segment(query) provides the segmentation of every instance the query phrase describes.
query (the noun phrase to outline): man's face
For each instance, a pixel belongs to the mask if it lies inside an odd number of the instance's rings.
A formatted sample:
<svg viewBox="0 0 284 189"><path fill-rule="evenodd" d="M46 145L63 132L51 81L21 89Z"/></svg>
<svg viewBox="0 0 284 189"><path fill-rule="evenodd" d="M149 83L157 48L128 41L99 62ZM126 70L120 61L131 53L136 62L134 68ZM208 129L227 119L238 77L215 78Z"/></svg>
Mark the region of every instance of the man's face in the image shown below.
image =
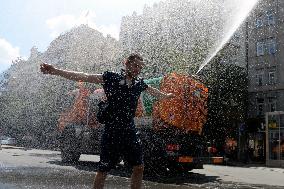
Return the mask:
<svg viewBox="0 0 284 189"><path fill-rule="evenodd" d="M133 77L137 77L140 73L144 66L144 65L143 61L137 60L133 61L135 62L126 62L126 71L129 76Z"/></svg>

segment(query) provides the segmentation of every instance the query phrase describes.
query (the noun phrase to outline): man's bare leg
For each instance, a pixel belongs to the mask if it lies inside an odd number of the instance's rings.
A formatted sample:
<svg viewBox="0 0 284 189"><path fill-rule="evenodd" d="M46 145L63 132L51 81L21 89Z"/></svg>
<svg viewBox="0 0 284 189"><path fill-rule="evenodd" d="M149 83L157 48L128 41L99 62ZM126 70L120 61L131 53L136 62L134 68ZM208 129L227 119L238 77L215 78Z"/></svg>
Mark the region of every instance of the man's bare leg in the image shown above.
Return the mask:
<svg viewBox="0 0 284 189"><path fill-rule="evenodd" d="M135 166L134 165L133 170L131 177L131 189L141 189L142 182L143 176L144 166L142 165L137 165L139 166Z"/></svg>
<svg viewBox="0 0 284 189"><path fill-rule="evenodd" d="M107 172L104 172L98 171L95 177L94 182L93 189L103 189L105 181L107 174Z"/></svg>

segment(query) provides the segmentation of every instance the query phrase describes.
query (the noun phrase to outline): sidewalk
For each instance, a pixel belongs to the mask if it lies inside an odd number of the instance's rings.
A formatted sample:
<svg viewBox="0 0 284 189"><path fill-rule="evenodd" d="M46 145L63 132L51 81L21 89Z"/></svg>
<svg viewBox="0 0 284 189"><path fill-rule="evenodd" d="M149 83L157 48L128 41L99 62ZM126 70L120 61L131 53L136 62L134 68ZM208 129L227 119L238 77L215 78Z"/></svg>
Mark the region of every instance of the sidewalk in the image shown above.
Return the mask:
<svg viewBox="0 0 284 189"><path fill-rule="evenodd" d="M259 162L253 161L246 163L238 161L227 161L229 162L225 162L224 164L230 166L246 167L264 167L266 166L265 162Z"/></svg>

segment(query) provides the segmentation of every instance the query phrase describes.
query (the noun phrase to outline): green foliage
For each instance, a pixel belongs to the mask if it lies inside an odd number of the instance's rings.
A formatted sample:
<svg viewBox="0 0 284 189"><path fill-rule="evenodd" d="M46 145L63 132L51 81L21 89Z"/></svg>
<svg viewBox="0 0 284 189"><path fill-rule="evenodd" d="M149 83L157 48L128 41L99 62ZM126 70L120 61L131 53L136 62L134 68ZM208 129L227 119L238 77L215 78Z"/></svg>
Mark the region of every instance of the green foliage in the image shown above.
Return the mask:
<svg viewBox="0 0 284 189"><path fill-rule="evenodd" d="M222 146L225 141L224 139L230 137L236 137L238 125L244 122L246 118L247 104L248 95L247 86L247 76L246 69L236 66L232 64L222 64L219 62L213 62L210 67L206 69L203 73L203 75L205 82L209 88L208 115L208 120L205 128L204 129L205 134L209 140L213 140L218 143Z"/></svg>
<svg viewBox="0 0 284 189"><path fill-rule="evenodd" d="M60 114L73 104L74 96L70 93L78 88L77 82L67 80L59 77L47 75L40 73L40 64L43 62L53 64L58 68L90 73L100 73L105 70L114 67L113 62L116 58L115 55L118 51L118 44L116 40L109 37L105 38L98 32L86 26L81 26L61 35L53 41L45 53L39 53L33 47L33 55L26 61L19 59L15 62L8 71L8 77L6 83L4 83L5 89L0 96L0 123L2 131L17 138L20 143L23 136L28 135L34 139L33 145L43 147L49 147L54 144L56 137L59 133L57 127ZM94 89L96 86L89 84L86 87Z"/></svg>

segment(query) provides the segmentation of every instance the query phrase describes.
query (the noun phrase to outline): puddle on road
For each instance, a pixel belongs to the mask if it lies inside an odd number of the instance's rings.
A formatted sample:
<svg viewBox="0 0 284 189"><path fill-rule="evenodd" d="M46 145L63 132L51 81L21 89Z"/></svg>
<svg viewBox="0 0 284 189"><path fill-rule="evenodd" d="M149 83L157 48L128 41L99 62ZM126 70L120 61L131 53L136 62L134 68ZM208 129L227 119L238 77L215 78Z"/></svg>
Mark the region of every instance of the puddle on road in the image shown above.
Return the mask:
<svg viewBox="0 0 284 189"><path fill-rule="evenodd" d="M30 153L29 156L40 157L52 158L57 157L61 157L61 154L59 153L43 154L35 153Z"/></svg>
<svg viewBox="0 0 284 189"><path fill-rule="evenodd" d="M95 172L81 171L65 170L61 169L41 168L18 168L8 168L0 170L0 189L60 189L64 188L73 189L77 188L84 189L91 188L95 174ZM109 175L106 182L105 189L121 189L130 188L130 179L126 177L115 176L113 175ZM158 183L147 181L143 181L143 188L148 189L193 189L193 187L172 184L168 184Z"/></svg>
<svg viewBox="0 0 284 189"><path fill-rule="evenodd" d="M89 185L93 179L94 175L90 174L83 174L73 171L48 168L21 168L17 167L13 168L8 168L6 167L0 171L0 183L8 189L28 188L29 189L54 189L61 188L65 186L68 188L73 188L74 185L78 188L82 188L81 186L85 185ZM89 180L90 183L85 183ZM3 187L0 185L0 189Z"/></svg>
<svg viewBox="0 0 284 189"><path fill-rule="evenodd" d="M30 167L29 168L9 167L10 168L5 167L5 168L0 169L0 189L60 189L64 188L73 189L90 189L92 185L95 174L95 172L89 171L68 170L62 169ZM200 189L204 188L209 189L229 189L233 188L238 189L270 189L272 186L265 186L235 183L227 183L216 181L210 181L198 184L191 182L180 184L169 183L165 184L166 183L153 182L148 180L144 180L142 188L147 189L195 189L199 188ZM106 184L104 189L121 189L130 188L130 179L126 177L117 176L109 175L107 179ZM282 187L272 187L275 189L279 189Z"/></svg>

